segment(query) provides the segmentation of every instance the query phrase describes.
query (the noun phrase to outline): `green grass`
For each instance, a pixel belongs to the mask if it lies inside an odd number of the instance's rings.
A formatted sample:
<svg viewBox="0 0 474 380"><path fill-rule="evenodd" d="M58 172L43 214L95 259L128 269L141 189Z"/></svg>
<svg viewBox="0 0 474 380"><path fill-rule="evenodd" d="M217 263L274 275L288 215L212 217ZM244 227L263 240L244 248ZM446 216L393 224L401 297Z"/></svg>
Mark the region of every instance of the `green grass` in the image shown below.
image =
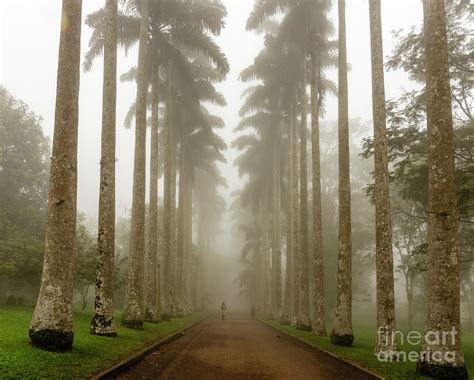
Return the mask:
<svg viewBox="0 0 474 380"><path fill-rule="evenodd" d="M75 313L75 332L74 343L72 351L64 353L56 353L44 351L31 346L28 334L28 328L32 313L31 308L0 306L0 379L7 378L46 378L50 379L67 378L86 378L116 364L142 348L173 332L181 329L202 316L196 313L183 318L175 319L169 322L161 322L157 324L146 324L143 331L126 329L119 326L117 338L92 336L89 332L89 324L92 316L87 313Z"/></svg>
<svg viewBox="0 0 474 380"><path fill-rule="evenodd" d="M308 332L297 330L293 327L280 325L278 321L265 319L260 319L261 321L305 342L329 352L345 360L358 365L378 375L387 379L420 379L425 378L415 373L416 363L410 362L391 362L387 363L379 362L374 355L375 331L375 327L354 327L354 334L355 338L352 348L335 346L330 343L329 337L317 337ZM474 374L474 333L470 332L462 335L465 360L471 378ZM406 343L399 348L403 352L418 351L420 347L407 345Z"/></svg>

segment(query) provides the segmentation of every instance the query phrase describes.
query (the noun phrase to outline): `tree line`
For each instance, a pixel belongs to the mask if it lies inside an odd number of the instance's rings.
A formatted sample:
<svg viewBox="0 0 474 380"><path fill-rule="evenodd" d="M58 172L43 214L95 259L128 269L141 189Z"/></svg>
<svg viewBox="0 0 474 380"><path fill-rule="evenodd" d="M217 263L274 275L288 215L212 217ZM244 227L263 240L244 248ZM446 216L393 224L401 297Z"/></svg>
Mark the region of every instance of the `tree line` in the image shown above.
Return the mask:
<svg viewBox="0 0 474 380"><path fill-rule="evenodd" d="M338 98L337 148L338 158L337 272L335 302L335 316L330 334L331 342L336 345L351 346L354 338L352 327L352 251L350 146L348 62L346 40L345 1L291 1L257 0L247 22L247 29L265 34L264 47L252 64L240 74L242 82L252 82L243 94L245 101L240 111L241 121L235 132L240 134L232 143L241 153L234 163L248 180L237 196L234 207L248 210L234 215L245 237L242 259L248 268L241 272L241 285L249 289L250 298L264 314L320 336L327 335L326 325L323 232L322 209L320 123L328 94L335 94ZM470 105L472 94L472 67L468 28L462 23L473 13L467 1L423 0L424 25L421 32L398 37L398 47L387 63L383 60L381 0L369 0L373 119L373 138L364 140L362 156L374 159L374 183L366 189L375 207L376 329L381 332L374 353L397 360L399 349L393 334L397 328L395 314L394 269L404 272L409 306L409 322L413 319L413 282L421 272L426 278L426 309L425 332L439 332L455 329L459 334L453 346L425 342L421 351L455 351L456 360L450 361L422 357L416 368L421 374L443 378L467 378L460 338L460 275L463 263L471 284L472 243L464 248L459 243L470 235L472 222L472 140L461 141L457 136L472 136L473 120ZM384 67L406 70L423 88L393 100L385 100ZM338 23L337 32L329 16L333 2L337 5ZM421 226L424 230L407 245L407 236ZM337 83L332 82L326 74L335 67L338 73ZM401 255L401 266L394 268L394 248ZM284 249L286 263L281 263Z"/></svg>

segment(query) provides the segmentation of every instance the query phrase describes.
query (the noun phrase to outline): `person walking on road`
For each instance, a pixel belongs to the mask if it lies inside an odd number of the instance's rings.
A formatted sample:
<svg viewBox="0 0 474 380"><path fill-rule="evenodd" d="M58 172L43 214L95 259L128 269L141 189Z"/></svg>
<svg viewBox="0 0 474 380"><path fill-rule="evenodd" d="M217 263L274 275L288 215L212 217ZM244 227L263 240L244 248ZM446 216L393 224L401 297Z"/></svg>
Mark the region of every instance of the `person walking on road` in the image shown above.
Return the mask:
<svg viewBox="0 0 474 380"><path fill-rule="evenodd" d="M227 309L225 301L223 301L221 306L222 318L223 322L225 319L226 309Z"/></svg>

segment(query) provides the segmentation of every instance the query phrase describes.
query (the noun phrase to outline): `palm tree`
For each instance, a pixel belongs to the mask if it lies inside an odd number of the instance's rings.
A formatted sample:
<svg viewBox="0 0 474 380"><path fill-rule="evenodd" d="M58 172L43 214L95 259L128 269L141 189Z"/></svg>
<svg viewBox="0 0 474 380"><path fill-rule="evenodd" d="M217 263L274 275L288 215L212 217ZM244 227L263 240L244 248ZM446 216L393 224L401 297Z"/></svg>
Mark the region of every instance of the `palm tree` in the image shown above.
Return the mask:
<svg viewBox="0 0 474 380"><path fill-rule="evenodd" d="M428 239L428 282L427 286L428 298L425 327L427 334L440 334L437 336L450 336L449 342L444 342L439 339L423 343L421 356L417 366L418 373L432 377L445 378L468 379L461 344L460 317L460 289L458 227L458 213L456 205L456 199L453 121L448 65L448 51L445 5L444 0L424 1L424 40L425 46L426 100L428 135ZM442 355L425 355L428 351Z"/></svg>
<svg viewBox="0 0 474 380"><path fill-rule="evenodd" d="M158 189L159 167L159 89L160 83L159 70L155 70L151 72L152 100L151 137L150 142L150 192L149 215L148 254L148 258L147 265L148 269L147 278L147 287L145 311L145 321L150 322L158 322L160 319L160 305L158 291L159 274L158 269Z"/></svg>
<svg viewBox="0 0 474 380"><path fill-rule="evenodd" d="M381 7L380 0L369 0L369 7L371 43L372 77L373 118L374 128L374 148L375 182L376 235L377 314L377 330L378 336L375 353L391 356L395 355L398 350L396 342L392 338L396 328L395 321L395 306L394 285L391 220L388 165L384 79L383 54L381 16Z"/></svg>
<svg viewBox="0 0 474 380"><path fill-rule="evenodd" d="M137 79L136 123L135 132L135 144L134 161L131 230L130 239L129 264L124 311L122 317L122 324L126 327L134 329L143 329L144 315L143 298L143 284L145 249L145 181L146 151L146 133L148 78L148 15L149 5L148 0L141 0L140 7L141 16Z"/></svg>
<svg viewBox="0 0 474 380"><path fill-rule="evenodd" d="M338 40L339 47L338 58L338 108L339 112L338 121L339 172L339 236L338 241L339 245L338 262L337 287L336 315L330 341L335 345L351 346L353 342L352 321L352 270L351 257L352 253L351 234L351 205L350 182L349 151L348 89L347 80L346 28L345 23L345 0L338 0L339 35Z"/></svg>
<svg viewBox="0 0 474 380"><path fill-rule="evenodd" d="M106 28L104 48L103 112L102 117L101 174L99 205L98 250L98 260L96 282L96 294L94 306L94 313L91 323L91 334L110 336L117 336L114 314L114 267L115 245L115 155L116 125L116 97L117 63L117 0L106 0Z"/></svg>
<svg viewBox="0 0 474 380"><path fill-rule="evenodd" d="M73 342L73 317L72 308L73 286L73 267L76 238L77 163L78 99L79 95L82 0L63 0L58 66L55 123L50 174L50 184L43 270L39 295L29 329L29 335L33 345L50 350L70 350Z"/></svg>

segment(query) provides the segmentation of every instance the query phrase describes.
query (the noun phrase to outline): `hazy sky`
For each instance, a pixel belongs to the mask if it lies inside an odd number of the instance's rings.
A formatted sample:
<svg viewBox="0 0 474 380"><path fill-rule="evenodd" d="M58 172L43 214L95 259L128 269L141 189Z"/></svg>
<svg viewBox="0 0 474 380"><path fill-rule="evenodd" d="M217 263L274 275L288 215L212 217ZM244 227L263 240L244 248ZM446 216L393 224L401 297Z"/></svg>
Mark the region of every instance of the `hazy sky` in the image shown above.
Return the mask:
<svg viewBox="0 0 474 380"><path fill-rule="evenodd" d="M44 118L43 127L46 134L52 136L54 113L61 0L0 0L0 82L15 96L26 102L32 110ZM98 200L102 90L102 59L98 59L91 73L81 73L78 168L79 172L78 207L90 217L96 217ZM226 121L226 129L220 132L229 144L233 138L232 131L239 121L238 112L241 102L240 95L245 86L238 81L239 73L252 62L262 46L262 38L245 31L245 22L252 7L254 0L223 0L228 10L227 27L218 39L230 62L231 70L227 81L218 87L227 98L228 107L217 111ZM368 0L347 0L347 33L348 59L352 67L349 77L350 118L371 119L371 96ZM131 205L134 134L132 130L125 130L122 126L125 115L136 94L135 84L118 84L117 152L117 213L124 214ZM393 47L391 30L420 25L422 20L422 6L420 0L382 0L384 43L385 56ZM386 78L387 99L395 96L412 87L403 73L387 73ZM227 196L241 184L232 163L236 153L230 150L226 154L229 163L222 168L230 187L226 192ZM118 71L119 76L137 63L137 50L133 49L126 58L122 51L119 56ZM83 0L83 17L102 6L103 0ZM332 120L337 118L337 101L333 98L328 100L326 118ZM83 25L82 36L82 55L86 52L91 30ZM337 20L337 14L333 9L332 18ZM335 73L330 74L336 80Z"/></svg>

